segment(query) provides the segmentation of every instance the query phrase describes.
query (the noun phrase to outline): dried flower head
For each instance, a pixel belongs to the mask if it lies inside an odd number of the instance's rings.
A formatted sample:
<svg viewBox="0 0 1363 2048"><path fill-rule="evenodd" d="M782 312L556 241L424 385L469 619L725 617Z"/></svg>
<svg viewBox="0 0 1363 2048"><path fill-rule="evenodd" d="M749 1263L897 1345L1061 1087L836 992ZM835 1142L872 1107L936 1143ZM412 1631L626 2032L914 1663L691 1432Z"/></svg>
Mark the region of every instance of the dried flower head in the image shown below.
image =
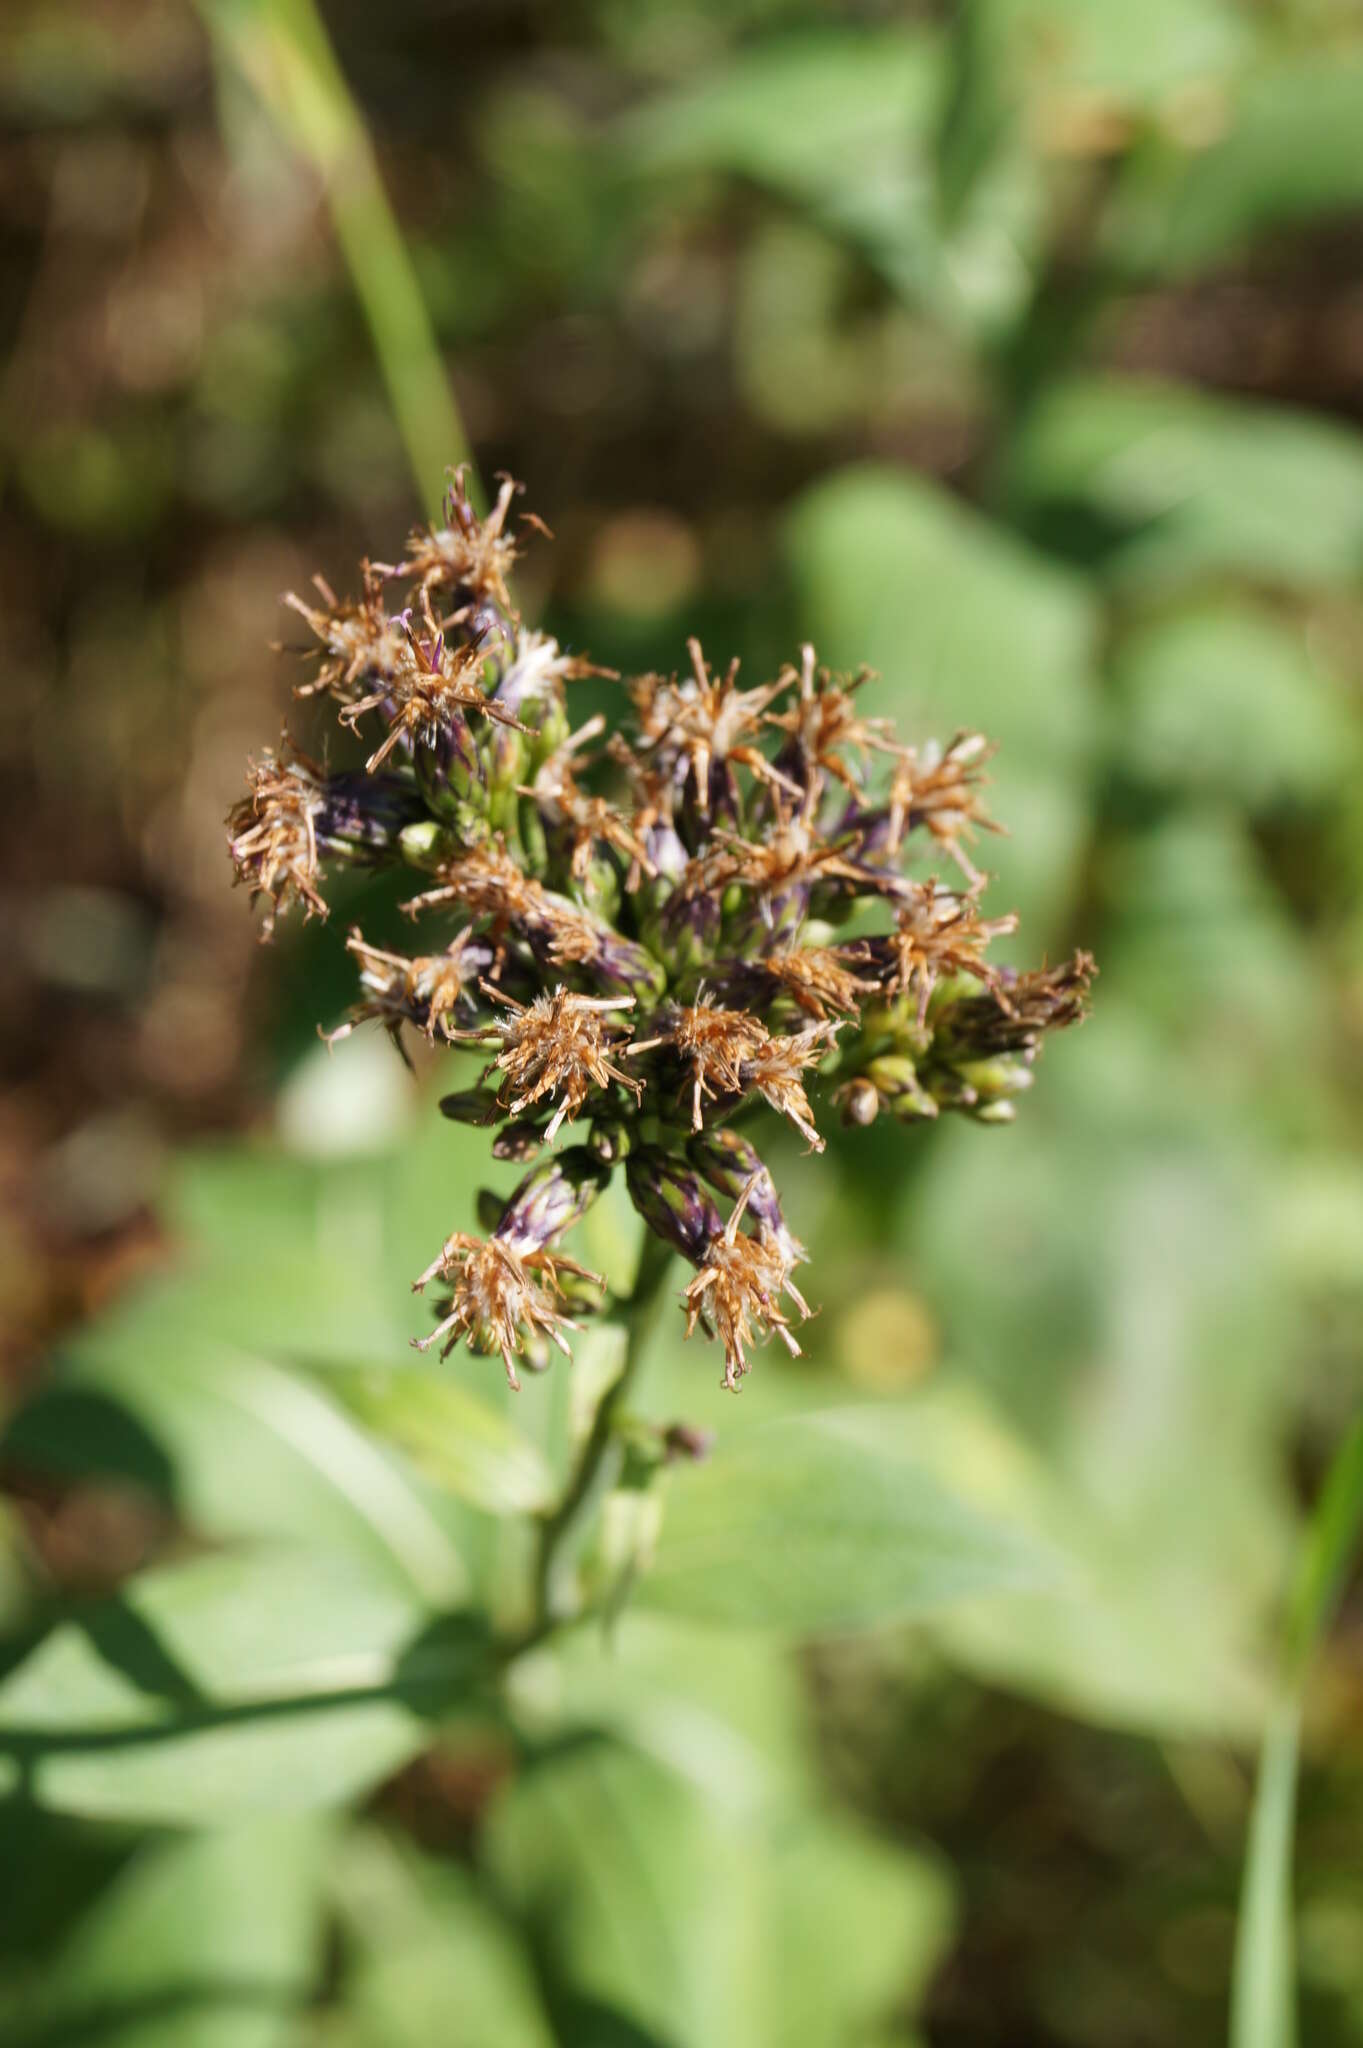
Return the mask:
<svg viewBox="0 0 1363 2048"><path fill-rule="evenodd" d="M440 1343L442 1358L463 1338L476 1352L501 1354L512 1389L520 1390L514 1359L526 1351L527 1341L541 1335L567 1356L572 1356L564 1332L581 1327L558 1306L562 1274L569 1272L594 1278L585 1268L542 1249L523 1252L496 1235L485 1240L457 1232L446 1240L438 1257L412 1285L418 1293L436 1276L452 1285L452 1295L440 1304L441 1318L430 1335L412 1341L421 1351Z"/></svg>
<svg viewBox="0 0 1363 2048"><path fill-rule="evenodd" d="M631 687L639 729L635 744L643 755L654 757L666 778L680 786L690 777L697 807L703 815L711 809L713 772L732 763L746 767L759 781L795 789L755 743L767 707L785 686L780 681L742 692L737 688L738 660L734 660L722 678L712 673L697 639L687 641L693 675L680 681L643 676Z"/></svg>
<svg viewBox="0 0 1363 2048"><path fill-rule="evenodd" d="M328 906L315 888L319 865L316 824L324 806L324 774L319 766L293 747L285 733L278 754L268 749L248 764L248 793L228 814L229 849L236 883L245 883L255 896L268 896L270 906L261 936L270 937L276 916L292 900L302 903L305 918L328 916Z"/></svg>
<svg viewBox="0 0 1363 2048"><path fill-rule="evenodd" d="M738 1381L750 1365L746 1354L756 1335L777 1335L792 1356L800 1355L800 1347L790 1329L788 1317L781 1306L782 1293L789 1296L802 1318L810 1315L808 1305L790 1278L792 1259L773 1235L760 1226L751 1234L739 1229L748 1198L745 1190L722 1232L712 1241L685 1295L688 1337L699 1322L708 1334L718 1335L725 1352L724 1389L737 1392Z"/></svg>
<svg viewBox="0 0 1363 2048"><path fill-rule="evenodd" d="M640 1082L612 1062L610 1052L621 1046L624 1034L613 1013L633 1006L633 998L592 998L565 990L562 985L525 1006L504 992L485 984L485 992L512 1012L509 1018L470 1036L498 1038L500 1049L486 1072L501 1071L504 1076L498 1099L513 1117L547 1096L557 1104L545 1138L552 1143L563 1120L576 1117L593 1091L607 1091L617 1082L638 1101L643 1091Z"/></svg>
<svg viewBox="0 0 1363 2048"><path fill-rule="evenodd" d="M364 997L339 1027L325 1035L332 1045L352 1033L363 1021L379 1021L402 1052L401 1028L404 1023L415 1027L433 1044L438 1033L448 1043L463 1036L454 1021L461 1005L468 1007L471 992L479 988L480 978L492 964L491 950L464 930L439 954L410 957L369 946L356 928L346 939L347 949L358 963Z"/></svg>
<svg viewBox="0 0 1363 2048"><path fill-rule="evenodd" d="M819 771L835 779L857 796L865 779L867 755L873 750L900 757L905 751L893 738L889 720L865 717L855 702L855 693L873 678L870 670L843 681L835 680L827 670L817 668L814 648L807 643L802 650L800 669L783 671L783 682L798 681L798 696L785 711L766 714L767 723L787 734L799 760L804 782L810 782ZM847 756L859 756L859 775Z"/></svg>
<svg viewBox="0 0 1363 2048"><path fill-rule="evenodd" d="M506 582L517 555L514 537L505 530L510 509L520 487L511 478L502 478L496 502L486 519L479 519L469 499L464 470L455 471L446 494L444 525L413 530L403 563L384 571L389 578L412 579L427 596L435 589L463 591L506 612L511 608Z"/></svg>
<svg viewBox="0 0 1363 2048"><path fill-rule="evenodd" d="M333 1036L374 1020L400 1044L407 1024L434 1043L488 1047L484 1084L443 1098L446 1115L488 1128L494 1157L534 1162L511 1198L480 1197L485 1239L456 1230L417 1284L449 1283L431 1343L459 1342L535 1365L601 1300L602 1285L559 1246L617 1171L644 1225L696 1269L685 1296L686 1324L718 1336L734 1388L755 1338L775 1334L793 1351L792 1318L808 1310L790 1275L805 1253L786 1222L773 1176L747 1132L772 1112L822 1150L815 1109L829 1093L853 1127L885 1114L903 1125L953 1112L993 1125L1011 1118L1043 1036L1082 1016L1093 965L1086 956L1027 975L997 967L989 951L1015 919L982 911L984 881L965 850L977 831L996 829L980 807L985 740L962 732L945 747L907 745L860 705L867 676L832 677L808 646L772 680L740 689L736 663L716 672L692 639L689 674L628 683L629 714L608 734L602 715L573 721L570 685L593 666L522 622L510 601L512 483L481 520L457 475L440 525L416 531L396 566L362 566L359 598L289 598L320 644L319 671L299 694L333 699L344 735L373 715L385 729L365 761L332 772L289 746L261 757L228 821L233 870L276 913L292 903L324 916L323 877L339 861L408 869L424 880L403 907L436 927L411 957L350 936L361 999ZM952 857L968 886L952 891L912 870L919 851ZM558 1144L568 1119L586 1127L582 1144Z"/></svg>

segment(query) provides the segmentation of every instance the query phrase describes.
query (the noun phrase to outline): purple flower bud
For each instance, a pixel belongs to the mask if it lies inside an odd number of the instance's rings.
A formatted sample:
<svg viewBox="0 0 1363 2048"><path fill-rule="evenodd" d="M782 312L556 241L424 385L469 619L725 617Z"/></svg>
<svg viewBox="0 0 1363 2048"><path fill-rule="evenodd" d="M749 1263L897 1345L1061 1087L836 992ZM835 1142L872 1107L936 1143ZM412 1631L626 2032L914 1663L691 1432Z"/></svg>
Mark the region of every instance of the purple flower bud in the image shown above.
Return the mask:
<svg viewBox="0 0 1363 2048"><path fill-rule="evenodd" d="M546 1250L581 1218L610 1180L609 1170L599 1164L585 1146L574 1146L543 1162L523 1178L493 1225L495 1235L519 1255Z"/></svg>
<svg viewBox="0 0 1363 2048"><path fill-rule="evenodd" d="M676 1158L656 1147L646 1146L632 1152L626 1163L626 1181L631 1200L652 1231L697 1265L701 1263L710 1245L723 1233L723 1221L715 1205L706 1194L696 1174Z"/></svg>

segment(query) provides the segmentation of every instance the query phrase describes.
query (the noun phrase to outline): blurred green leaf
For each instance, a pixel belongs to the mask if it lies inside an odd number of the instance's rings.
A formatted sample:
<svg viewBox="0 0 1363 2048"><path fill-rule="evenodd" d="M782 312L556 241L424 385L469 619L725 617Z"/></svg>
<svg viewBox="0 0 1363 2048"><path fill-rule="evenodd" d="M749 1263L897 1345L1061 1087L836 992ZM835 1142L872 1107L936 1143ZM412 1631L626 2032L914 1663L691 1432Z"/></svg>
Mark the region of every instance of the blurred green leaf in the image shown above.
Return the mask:
<svg viewBox="0 0 1363 2048"><path fill-rule="evenodd" d="M400 1446L432 1480L476 1506L497 1515L535 1514L552 1504L557 1492L554 1474L538 1448L520 1435L502 1413L437 1369L405 1367L385 1374L338 1371L327 1375L329 1388L368 1429Z"/></svg>
<svg viewBox="0 0 1363 2048"><path fill-rule="evenodd" d="M1087 824L1084 785L1097 705L1091 677L1098 622L1094 603L1085 586L919 476L868 465L843 471L805 493L788 522L788 548L802 615L824 659L844 667L867 661L883 680L864 693L867 709L892 712L903 736L916 741L933 733L944 741L960 729L979 729L998 743L988 806L1011 836L981 838L973 857L1000 878L992 901L1020 909L1025 926L1017 949L1030 960L1065 927ZM924 850L928 872L941 858Z"/></svg>
<svg viewBox="0 0 1363 2048"><path fill-rule="evenodd" d="M803 213L831 237L854 249L908 302L926 305L950 326L997 325L1015 311L1030 287L1028 260L1040 226L1040 194L1026 161L1009 163L1007 177L992 180L982 204L958 208L945 235L938 214L933 148L946 76L941 39L919 28L857 28L772 38L670 95L657 95L620 125L617 139L633 172L673 181L682 172L728 172L760 185Z"/></svg>
<svg viewBox="0 0 1363 2048"><path fill-rule="evenodd" d="M1274 56L1238 84L1214 115L1218 131L1212 139L1138 154L1121 177L1103 239L1120 263L1157 278L1181 276L1228 257L1264 233L1349 212L1363 203L1363 165L1358 148L1358 107L1363 96L1363 64L1357 51L1345 48L1329 56L1323 51Z"/></svg>
<svg viewBox="0 0 1363 2048"><path fill-rule="evenodd" d="M271 2048L295 2040L298 2017L312 1996L322 1959L321 1882L330 1848L329 1829L312 1819L276 1819L146 1847L78 1927L46 1975L39 1999L8 2037L13 2048L200 2048Z"/></svg>
<svg viewBox="0 0 1363 2048"><path fill-rule="evenodd" d="M0 1785L17 1788L55 1810L179 1824L333 1804L370 1787L423 1746L423 1714L464 1697L481 1667L478 1631L453 1621L436 1627L423 1604L350 1558L269 1549L211 1556L135 1578L118 1596L59 1625L11 1671L0 1688Z"/></svg>
<svg viewBox="0 0 1363 2048"><path fill-rule="evenodd" d="M668 1769L721 1810L737 1815L767 1809L796 1792L804 1777L803 1709L797 1674L784 1647L766 1635L742 1633L627 1607L607 1633L572 1631L511 1667L510 1700L519 1724L531 1739L546 1741L586 1731L608 1732Z"/></svg>
<svg viewBox="0 0 1363 2048"><path fill-rule="evenodd" d="M1010 448L1006 494L1012 514L1043 544L1097 568L1122 589L1184 584L1216 575L1239 575L1273 585L1350 583L1363 568L1363 436L1322 418L1146 381L1091 377L1056 386L1023 422Z"/></svg>
<svg viewBox="0 0 1363 2048"><path fill-rule="evenodd" d="M552 2006L577 2020L559 2038L669 2044L676 2048L738 2048L763 2040L804 2048L863 2038L877 2022L917 2001L947 1933L948 1907L940 1877L920 1861L881 1845L850 1824L793 1808L766 1820L721 1818L673 1777L628 1751L603 1744L544 1763L519 1779L491 1815L487 1855L498 1883L543 1943ZM601 2005L637 2031L597 2034L584 2020Z"/></svg>
<svg viewBox="0 0 1363 2048"><path fill-rule="evenodd" d="M1157 619L1127 636L1116 653L1110 675L1118 697L1111 724L1114 767L1189 796L1232 801L1249 812L1317 802L1358 769L1359 731L1345 695L1314 658L1305 633L1242 604L1222 599Z"/></svg>
<svg viewBox="0 0 1363 2048"><path fill-rule="evenodd" d="M671 1474L658 1550L635 1595L643 1604L686 1616L806 1633L854 1628L925 1613L953 1601L1008 1587L1020 1595L1055 1582L1057 1558L1031 1536L976 1511L925 1469L882 1451L863 1429L864 1410L849 1435L836 1411L762 1424L742 1434L732 1431L704 1466Z"/></svg>
<svg viewBox="0 0 1363 2048"><path fill-rule="evenodd" d="M87 1477L120 1477L163 1497L201 1532L216 1537L257 1536L295 1537L385 1560L426 1597L448 1603L467 1591L468 1575L452 1537L408 1473L306 1377L230 1350L191 1330L164 1356L161 1347L136 1359L91 1365L48 1384L12 1419L0 1441L0 1455L17 1467Z"/></svg>
<svg viewBox="0 0 1363 2048"><path fill-rule="evenodd" d="M381 2048L494 2048L494 2044L515 2044L515 2048L555 2048L556 2039L540 2006L531 1953L516 1928L497 1912L474 1876L449 1861L422 1857L412 1844L387 1837L372 1827L349 1833L335 1860L332 1882L348 1957L345 2042Z"/></svg>

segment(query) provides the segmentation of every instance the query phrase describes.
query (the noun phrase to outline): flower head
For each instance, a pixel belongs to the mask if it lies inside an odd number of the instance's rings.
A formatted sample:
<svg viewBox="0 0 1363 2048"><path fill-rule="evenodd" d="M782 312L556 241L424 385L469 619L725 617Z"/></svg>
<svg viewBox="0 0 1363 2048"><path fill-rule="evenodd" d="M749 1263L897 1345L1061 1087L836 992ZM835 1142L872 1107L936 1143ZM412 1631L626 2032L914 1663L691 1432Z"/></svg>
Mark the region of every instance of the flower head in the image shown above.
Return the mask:
<svg viewBox="0 0 1363 2048"><path fill-rule="evenodd" d="M737 662L715 669L691 639L688 671L630 681L615 731L600 712L573 723L570 682L599 669L521 621L510 599L512 482L481 520L456 474L439 524L413 532L400 562L362 567L359 598L290 597L321 649L316 676L299 694L330 696L357 761L335 771L285 745L259 758L227 823L234 874L278 911L325 916L324 872L337 862L409 869L423 879L402 907L423 920L423 949L408 956L350 935L361 998L335 1037L373 1020L401 1046L406 1024L435 1044L487 1048L483 1084L442 1098L447 1116L488 1129L493 1157L530 1163L512 1196L479 1195L482 1237L456 1231L416 1284L449 1287L430 1343L469 1345L537 1366L600 1301L603 1284L559 1247L617 1171L645 1227L691 1264L685 1322L723 1344L726 1386L736 1387L755 1339L775 1334L793 1352L792 1321L808 1312L791 1274L806 1254L787 1222L773 1175L748 1134L776 1115L817 1151L827 1094L854 1128L885 1114L904 1128L948 1112L996 1125L1012 1117L1044 1036L1082 1016L1093 965L1086 957L1026 974L997 966L990 951L1016 920L983 910L985 881L966 850L992 823L981 807L984 738L960 732L945 746L908 744L860 705L865 676L833 677L808 645L772 679L740 687ZM965 884L948 889L913 867L919 852L953 860ZM585 1142L559 1146L570 1119L585 1126Z"/></svg>
<svg viewBox="0 0 1363 2048"><path fill-rule="evenodd" d="M777 1335L793 1357L801 1351L780 1302L787 1294L801 1317L808 1317L809 1307L789 1276L793 1259L772 1233L760 1226L750 1234L739 1228L748 1198L744 1192L723 1231L713 1239L685 1294L688 1337L698 1325L721 1340L725 1355L724 1389L736 1392L739 1378L749 1370L747 1350L757 1336Z"/></svg>
<svg viewBox="0 0 1363 2048"><path fill-rule="evenodd" d="M441 1317L431 1334L411 1341L420 1351L440 1343L442 1358L462 1339L476 1352L501 1354L511 1387L520 1389L514 1358L526 1351L536 1337L546 1338L566 1356L572 1356L564 1332L581 1327L558 1306L563 1272L586 1274L588 1270L543 1250L520 1252L509 1242L495 1235L485 1240L459 1232L447 1238L437 1258L412 1285L419 1292L435 1277L452 1285L451 1295L440 1303Z"/></svg>
<svg viewBox="0 0 1363 2048"><path fill-rule="evenodd" d="M500 1049L487 1071L500 1070L504 1076L497 1099L514 1117L547 1096L557 1105L545 1137L551 1143L564 1119L578 1116L593 1091L607 1091L617 1082L638 1100L643 1091L640 1082L612 1062L610 1052L621 1045L623 1033L614 1013L632 1006L632 998L592 998L558 987L526 1006L487 984L484 992L511 1011L511 1016L474 1035L497 1037Z"/></svg>

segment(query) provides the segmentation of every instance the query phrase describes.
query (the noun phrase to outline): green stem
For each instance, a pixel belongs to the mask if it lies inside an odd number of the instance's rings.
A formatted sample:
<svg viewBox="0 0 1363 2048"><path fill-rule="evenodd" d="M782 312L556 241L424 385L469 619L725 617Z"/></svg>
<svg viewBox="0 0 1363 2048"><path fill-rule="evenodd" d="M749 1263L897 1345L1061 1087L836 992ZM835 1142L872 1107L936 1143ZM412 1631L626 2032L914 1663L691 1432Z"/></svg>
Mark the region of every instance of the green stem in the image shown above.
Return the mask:
<svg viewBox="0 0 1363 2048"><path fill-rule="evenodd" d="M661 1308L665 1280L673 1259L672 1249L650 1231L645 1232L634 1290L622 1309L627 1333L624 1360L619 1375L601 1397L573 1473L559 1502L540 1521L536 1554L534 1584L534 1613L527 1641L539 1640L554 1623L553 1585L560 1553L584 1504L595 1489L602 1467L612 1446L616 1415L634 1380Z"/></svg>
<svg viewBox="0 0 1363 2048"><path fill-rule="evenodd" d="M462 463L472 468L468 439L449 386L421 289L379 173L365 123L346 82L314 0L196 0L217 46L246 78L293 147L313 165L323 184L336 237L369 327L394 414L425 507L430 517L440 516L447 466Z"/></svg>

